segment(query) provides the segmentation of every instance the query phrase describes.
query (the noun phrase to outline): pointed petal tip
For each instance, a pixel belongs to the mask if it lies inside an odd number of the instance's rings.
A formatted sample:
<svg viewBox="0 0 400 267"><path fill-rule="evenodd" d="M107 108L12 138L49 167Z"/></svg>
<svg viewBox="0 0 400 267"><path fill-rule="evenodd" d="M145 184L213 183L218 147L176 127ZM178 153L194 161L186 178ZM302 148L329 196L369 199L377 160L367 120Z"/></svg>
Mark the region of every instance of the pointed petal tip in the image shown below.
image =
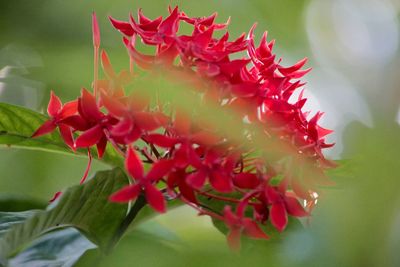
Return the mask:
<svg viewBox="0 0 400 267"><path fill-rule="evenodd" d="M100 45L100 32L96 15L96 14L93 10L92 15L92 30L93 40L93 44L95 47L99 47Z"/></svg>

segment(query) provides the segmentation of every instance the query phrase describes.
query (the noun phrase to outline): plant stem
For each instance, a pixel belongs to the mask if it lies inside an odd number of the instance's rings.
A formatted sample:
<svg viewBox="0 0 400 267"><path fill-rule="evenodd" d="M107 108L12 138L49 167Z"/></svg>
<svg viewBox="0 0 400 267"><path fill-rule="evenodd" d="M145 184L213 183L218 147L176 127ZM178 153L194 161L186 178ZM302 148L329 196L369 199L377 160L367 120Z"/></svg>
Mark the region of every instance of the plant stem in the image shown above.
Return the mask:
<svg viewBox="0 0 400 267"><path fill-rule="evenodd" d="M121 223L121 224L114 235L109 244L106 250L106 254L110 253L117 243L122 237L124 233L125 233L129 226L136 217L139 212L147 203L143 194L140 194L134 204L125 218Z"/></svg>

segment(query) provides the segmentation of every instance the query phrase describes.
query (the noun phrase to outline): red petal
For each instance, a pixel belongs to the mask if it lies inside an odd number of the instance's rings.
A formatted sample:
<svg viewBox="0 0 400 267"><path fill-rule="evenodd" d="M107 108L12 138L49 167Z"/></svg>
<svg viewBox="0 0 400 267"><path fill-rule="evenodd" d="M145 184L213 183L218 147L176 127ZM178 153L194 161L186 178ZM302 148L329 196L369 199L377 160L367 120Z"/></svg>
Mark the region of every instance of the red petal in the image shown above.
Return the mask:
<svg viewBox="0 0 400 267"><path fill-rule="evenodd" d="M94 145L99 142L99 141L102 137L104 134L101 126L99 125L97 125L84 132L76 139L75 146L76 148L89 147Z"/></svg>
<svg viewBox="0 0 400 267"><path fill-rule="evenodd" d="M155 145L165 148L169 148L175 145L176 141L176 139L169 137L165 135L159 134L150 134L145 137L146 141Z"/></svg>
<svg viewBox="0 0 400 267"><path fill-rule="evenodd" d="M110 97L104 93L102 93L101 96L102 103L109 112L111 114L116 117L123 117L127 112L126 108L125 107L121 102L114 98Z"/></svg>
<svg viewBox="0 0 400 267"><path fill-rule="evenodd" d="M105 50L102 50L101 53L101 61L103 69L109 78L115 79L116 75L116 74L112 67L108 56Z"/></svg>
<svg viewBox="0 0 400 267"><path fill-rule="evenodd" d="M160 24L159 29L159 33L166 35L172 35L176 33L177 29L177 23L179 15L178 8L179 7L175 7L175 8L169 16Z"/></svg>
<svg viewBox="0 0 400 267"><path fill-rule="evenodd" d="M224 220L224 222L228 225L226 226L232 227L238 223L239 219L237 215L232 212L231 207L231 206L226 205L223 210Z"/></svg>
<svg viewBox="0 0 400 267"><path fill-rule="evenodd" d="M59 127L60 132L63 139L66 144L73 150L75 150L74 146L74 142L71 129L70 127L66 125L60 124Z"/></svg>
<svg viewBox="0 0 400 267"><path fill-rule="evenodd" d="M129 148L127 152L127 154L125 162L125 167L128 172L133 178L138 179L142 179L144 171L142 161L132 148Z"/></svg>
<svg viewBox="0 0 400 267"><path fill-rule="evenodd" d="M103 157L107 144L107 139L105 135L103 135L99 142L96 144L98 156L99 160L100 159Z"/></svg>
<svg viewBox="0 0 400 267"><path fill-rule="evenodd" d="M53 120L49 120L45 122L32 134L31 138L32 137L33 138L41 136L49 133L53 131L56 127L56 126Z"/></svg>
<svg viewBox="0 0 400 267"><path fill-rule="evenodd" d="M154 186L152 184L148 183L147 185L146 183L145 189L146 199L149 205L155 210L161 213L164 213L166 210L166 203L162 193Z"/></svg>
<svg viewBox="0 0 400 267"><path fill-rule="evenodd" d="M124 139L126 145L127 144L132 143L136 141L138 139L139 139L142 133L140 129L138 127L134 127L129 134L126 135Z"/></svg>
<svg viewBox="0 0 400 267"><path fill-rule="evenodd" d="M260 181L256 175L252 173L241 173L234 175L233 180L234 184L239 187L245 189L253 189L257 187L260 183Z"/></svg>
<svg viewBox="0 0 400 267"><path fill-rule="evenodd" d="M76 100L72 101L65 103L58 117L59 119L63 119L67 117L71 116L77 113L78 111L78 102L79 101Z"/></svg>
<svg viewBox="0 0 400 267"><path fill-rule="evenodd" d="M125 187L111 195L110 197L110 201L115 202L124 202L122 203L128 202L137 198L141 191L141 188L139 184L133 184L135 185L130 185Z"/></svg>
<svg viewBox="0 0 400 267"><path fill-rule="evenodd" d="M143 130L148 131L152 131L157 129L162 126L166 125L168 119L164 114L156 112L137 112L134 116L135 122L138 126L140 128Z"/></svg>
<svg viewBox="0 0 400 267"><path fill-rule="evenodd" d="M100 45L100 33L98 24L95 12L93 12L92 15L92 30L93 40L93 44L95 47L99 47Z"/></svg>
<svg viewBox="0 0 400 267"><path fill-rule="evenodd" d="M132 36L134 33L134 31L130 24L130 23L122 21L116 20L109 16L109 19L113 26L118 30L124 34L128 36Z"/></svg>
<svg viewBox="0 0 400 267"><path fill-rule="evenodd" d="M115 125L114 126L111 131L111 134L114 136L118 136L118 137L127 135L127 134L131 132L134 126L132 120L130 119L123 119Z"/></svg>
<svg viewBox="0 0 400 267"><path fill-rule="evenodd" d="M248 82L244 82L244 83L233 85L231 87L232 93L237 96L240 97L251 97L255 95L256 94L259 87L259 85L255 83Z"/></svg>
<svg viewBox="0 0 400 267"><path fill-rule="evenodd" d="M238 72L239 71L248 64L251 60L249 59L240 59L236 60L233 60L227 63L222 63L218 64L218 65L223 73L230 75L232 75Z"/></svg>
<svg viewBox="0 0 400 267"><path fill-rule="evenodd" d="M232 178L223 172L219 171L213 171L210 177L210 183L215 190L226 193L231 192L233 189Z"/></svg>
<svg viewBox="0 0 400 267"><path fill-rule="evenodd" d="M286 212L285 205L282 203L281 202L273 204L270 210L271 222L274 227L280 232L284 230L287 224L288 220Z"/></svg>
<svg viewBox="0 0 400 267"><path fill-rule="evenodd" d="M73 128L74 130L83 131L87 130L89 128L89 124L79 115L73 115L66 118L59 121L59 122L67 125Z"/></svg>
<svg viewBox="0 0 400 267"><path fill-rule="evenodd" d="M184 180L183 180L179 182L178 187L181 194L184 198L192 203L193 203L197 204L198 202L196 198L196 196L194 190L186 184Z"/></svg>
<svg viewBox="0 0 400 267"><path fill-rule="evenodd" d="M148 180L153 181L157 181L167 175L168 173L172 168L174 164L174 163L172 160L162 159L154 163L151 169L148 173L146 177Z"/></svg>
<svg viewBox="0 0 400 267"><path fill-rule="evenodd" d="M214 27L212 26L205 31L195 36L194 35L193 41L198 47L202 48L206 48L210 42L211 41L214 30Z"/></svg>
<svg viewBox="0 0 400 267"><path fill-rule="evenodd" d="M82 115L86 118L92 120L96 121L101 119L103 114L100 111L97 105L95 97L89 92L84 88L83 88L81 93L80 104L80 108L83 113Z"/></svg>
<svg viewBox="0 0 400 267"><path fill-rule="evenodd" d="M53 91L51 91L50 101L49 101L47 109L47 113L52 117L55 117L61 109L62 108L62 104L59 98L55 95Z"/></svg>
<svg viewBox="0 0 400 267"><path fill-rule="evenodd" d="M273 203L277 202L281 200L281 196L278 191L278 188L277 188L270 186L266 186L264 192L267 199L272 203Z"/></svg>
<svg viewBox="0 0 400 267"><path fill-rule="evenodd" d="M227 241L230 248L234 251L239 251L241 246L241 229L239 228L232 228L229 232L227 236Z"/></svg>
<svg viewBox="0 0 400 267"><path fill-rule="evenodd" d="M186 177L186 183L193 188L197 189L201 189L205 183L207 176L207 172L201 169L200 169L195 172L190 174Z"/></svg>
<svg viewBox="0 0 400 267"><path fill-rule="evenodd" d="M296 217L302 217L310 215L305 211L303 207L298 201L296 198L286 196L285 199L285 203L286 209L288 213L289 214Z"/></svg>
<svg viewBox="0 0 400 267"><path fill-rule="evenodd" d="M243 220L244 232L246 235L252 238L259 239L269 239L269 236L264 233L257 223L252 220L248 218L247 218Z"/></svg>
<svg viewBox="0 0 400 267"><path fill-rule="evenodd" d="M290 67L285 68L283 67L278 67L278 69L284 76L289 75L299 70L306 64L307 60L307 58L305 58L301 60L294 65Z"/></svg>

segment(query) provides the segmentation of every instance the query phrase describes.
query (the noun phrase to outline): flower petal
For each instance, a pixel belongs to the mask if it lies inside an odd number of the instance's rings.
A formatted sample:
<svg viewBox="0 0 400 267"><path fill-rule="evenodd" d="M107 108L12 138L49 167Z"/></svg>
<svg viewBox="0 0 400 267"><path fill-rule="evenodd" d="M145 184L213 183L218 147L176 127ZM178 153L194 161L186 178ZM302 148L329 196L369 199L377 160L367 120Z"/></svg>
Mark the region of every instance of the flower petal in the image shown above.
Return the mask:
<svg viewBox="0 0 400 267"><path fill-rule="evenodd" d="M135 185L130 185L125 187L111 195L109 199L113 202L121 202L123 203L128 202L137 198L141 191L141 188L139 184L133 184Z"/></svg>
<svg viewBox="0 0 400 267"><path fill-rule="evenodd" d="M200 169L195 172L190 174L186 177L186 183L193 188L197 189L201 189L205 183L207 177L207 173L205 170L201 169Z"/></svg>
<svg viewBox="0 0 400 267"><path fill-rule="evenodd" d="M58 113L61 110L62 106L61 100L57 97L53 91L51 91L50 101L49 101L47 109L47 113L52 117L55 117Z"/></svg>
<svg viewBox="0 0 400 267"><path fill-rule="evenodd" d="M149 205L155 210L161 213L167 212L166 211L166 203L162 193L154 186L152 184L148 183L147 183L145 187L145 189L146 199Z"/></svg>
<svg viewBox="0 0 400 267"><path fill-rule="evenodd" d="M63 119L73 115L77 113L78 111L78 102L79 101L76 100L72 101L65 103L61 110L58 117L59 119Z"/></svg>
<svg viewBox="0 0 400 267"><path fill-rule="evenodd" d="M286 211L285 205L281 202L273 204L270 210L271 222L274 227L280 232L284 230L287 224L288 220L287 216Z"/></svg>
<svg viewBox="0 0 400 267"><path fill-rule="evenodd" d="M105 107L109 112L111 114L116 117L123 117L127 112L125 106L121 102L114 98L109 96L103 92L102 91L101 98L102 102Z"/></svg>
<svg viewBox="0 0 400 267"><path fill-rule="evenodd" d="M59 127L60 133L64 141L71 149L75 151L74 142L71 129L69 126L62 124L60 124Z"/></svg>
<svg viewBox="0 0 400 267"><path fill-rule="evenodd" d="M103 156L107 145L107 137L104 135L103 135L100 140L96 145L97 149L98 157L100 160Z"/></svg>
<svg viewBox="0 0 400 267"><path fill-rule="evenodd" d="M248 218L247 218L243 220L244 233L248 236L252 238L259 239L269 239L269 236L263 232L259 225L254 221Z"/></svg>
<svg viewBox="0 0 400 267"><path fill-rule="evenodd" d="M243 189L253 189L257 187L260 183L260 181L257 176L256 174L250 173L240 173L233 176L233 181L235 185Z"/></svg>
<svg viewBox="0 0 400 267"><path fill-rule="evenodd" d="M102 50L101 53L101 61L103 69L106 74L109 78L114 79L116 78L116 74L111 65L108 55L105 50Z"/></svg>
<svg viewBox="0 0 400 267"><path fill-rule="evenodd" d="M184 180L181 180L180 182L179 180L178 187L181 194L184 198L192 203L193 203L197 204L198 202L196 198L196 196L194 190L189 186L188 186Z"/></svg>
<svg viewBox="0 0 400 267"><path fill-rule="evenodd" d="M303 207L296 198L286 196L285 199L285 203L286 209L289 214L293 216L300 217L308 216L309 214L305 210Z"/></svg>
<svg viewBox="0 0 400 267"><path fill-rule="evenodd" d="M84 132L76 139L75 146L76 148L89 147L94 145L99 142L102 137L104 134L101 126L99 125L97 125Z"/></svg>
<svg viewBox="0 0 400 267"><path fill-rule="evenodd" d="M162 159L153 164L152 168L151 168L146 177L148 180L153 181L157 181L163 177L168 174L168 173L172 168L174 164L174 163L172 160Z"/></svg>
<svg viewBox="0 0 400 267"><path fill-rule="evenodd" d="M33 138L41 136L49 133L53 131L56 127L56 126L53 120L49 120L44 123L33 133L31 137Z"/></svg>
<svg viewBox="0 0 400 267"><path fill-rule="evenodd" d="M123 119L120 121L115 125L113 127L111 131L111 135L120 137L121 136L125 136L131 132L134 126L133 121L130 119Z"/></svg>
<svg viewBox="0 0 400 267"><path fill-rule="evenodd" d="M134 178L139 180L143 178L144 168L143 170L143 165L141 160L135 151L131 148L129 148L127 152L127 154L125 162L125 167L129 174Z"/></svg>
<svg viewBox="0 0 400 267"><path fill-rule="evenodd" d="M227 235L227 241L230 248L234 251L239 251L241 246L241 229L239 228L232 228Z"/></svg>
<svg viewBox="0 0 400 267"><path fill-rule="evenodd" d="M232 192L233 188L233 185L232 180L229 175L228 175L222 171L213 171L211 175L210 176L210 183L215 190L225 193Z"/></svg>
<svg viewBox="0 0 400 267"><path fill-rule="evenodd" d="M232 227L238 223L239 219L237 215L232 212L231 207L232 206L226 205L223 210L224 220L228 227Z"/></svg>
<svg viewBox="0 0 400 267"><path fill-rule="evenodd" d="M151 143L160 147L167 148L169 148L175 145L176 141L177 140L173 138L165 135L159 134L150 134L145 137L145 138L147 142Z"/></svg>
<svg viewBox="0 0 400 267"><path fill-rule="evenodd" d="M80 112L82 112L82 114L81 115L87 119L94 121L97 121L101 119L103 115L100 111L97 105L95 97L89 92L84 88L83 88L81 92L81 96L79 100Z"/></svg>
<svg viewBox="0 0 400 267"><path fill-rule="evenodd" d="M161 113L151 112L137 112L134 116L135 122L138 126L141 129L147 131L152 131L157 129L162 126L165 126L167 122L166 116Z"/></svg>
<svg viewBox="0 0 400 267"><path fill-rule="evenodd" d="M100 45L100 32L97 19L95 12L93 12L92 15L92 30L93 40L93 44L95 47L99 47Z"/></svg>
<svg viewBox="0 0 400 267"><path fill-rule="evenodd" d="M122 21L117 20L109 16L109 19L112 24L114 27L115 28L122 33L128 36L132 36L134 33L134 31L130 24L130 23Z"/></svg>

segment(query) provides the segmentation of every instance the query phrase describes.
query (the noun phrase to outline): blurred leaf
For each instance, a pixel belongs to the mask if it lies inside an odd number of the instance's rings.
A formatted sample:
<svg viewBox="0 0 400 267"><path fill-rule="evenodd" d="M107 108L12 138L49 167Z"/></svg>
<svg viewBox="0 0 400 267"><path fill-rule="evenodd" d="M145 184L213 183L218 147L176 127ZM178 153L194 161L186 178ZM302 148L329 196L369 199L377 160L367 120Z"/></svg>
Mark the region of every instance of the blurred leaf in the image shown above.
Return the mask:
<svg viewBox="0 0 400 267"><path fill-rule="evenodd" d="M9 261L8 265L9 267L28 266L42 267L55 266L70 267L74 265L75 263L87 250L95 247L95 245L88 240L78 231L72 228L68 228L62 230L51 232L38 239L28 248Z"/></svg>
<svg viewBox="0 0 400 267"><path fill-rule="evenodd" d="M72 187L62 194L61 198L56 205L48 210L39 212L21 224L15 225L0 239L0 258L4 259L11 256L24 246L43 234L53 230L71 226L76 228L82 232L87 238L102 248L106 247L112 239L126 215L127 205L113 203L108 200L110 194L118 190L128 183L128 179L122 170L118 169L113 169L115 170L98 172L93 179L82 185Z"/></svg>
<svg viewBox="0 0 400 267"><path fill-rule="evenodd" d="M39 211L36 210L29 210L31 211L17 212L0 212L0 236L1 236L6 233L8 229L12 227L14 225L22 223L22 222L31 217Z"/></svg>
<svg viewBox="0 0 400 267"><path fill-rule="evenodd" d="M65 145L58 132L54 132L37 138L31 138L31 136L37 128L38 129L47 119L47 117L34 111L22 107L4 103L0 103L0 145L13 146L28 149L32 149L71 154L75 155L86 155L86 150L79 150L77 154L75 154ZM101 160L113 166L122 166L122 157L110 146L108 146L105 154ZM96 152L91 154L96 155Z"/></svg>
<svg viewBox="0 0 400 267"><path fill-rule="evenodd" d="M47 203L43 201L41 201L35 198L31 198L24 195L10 194L1 194L0 197L0 211L7 212L12 212L29 210L34 209L43 209L46 207Z"/></svg>

